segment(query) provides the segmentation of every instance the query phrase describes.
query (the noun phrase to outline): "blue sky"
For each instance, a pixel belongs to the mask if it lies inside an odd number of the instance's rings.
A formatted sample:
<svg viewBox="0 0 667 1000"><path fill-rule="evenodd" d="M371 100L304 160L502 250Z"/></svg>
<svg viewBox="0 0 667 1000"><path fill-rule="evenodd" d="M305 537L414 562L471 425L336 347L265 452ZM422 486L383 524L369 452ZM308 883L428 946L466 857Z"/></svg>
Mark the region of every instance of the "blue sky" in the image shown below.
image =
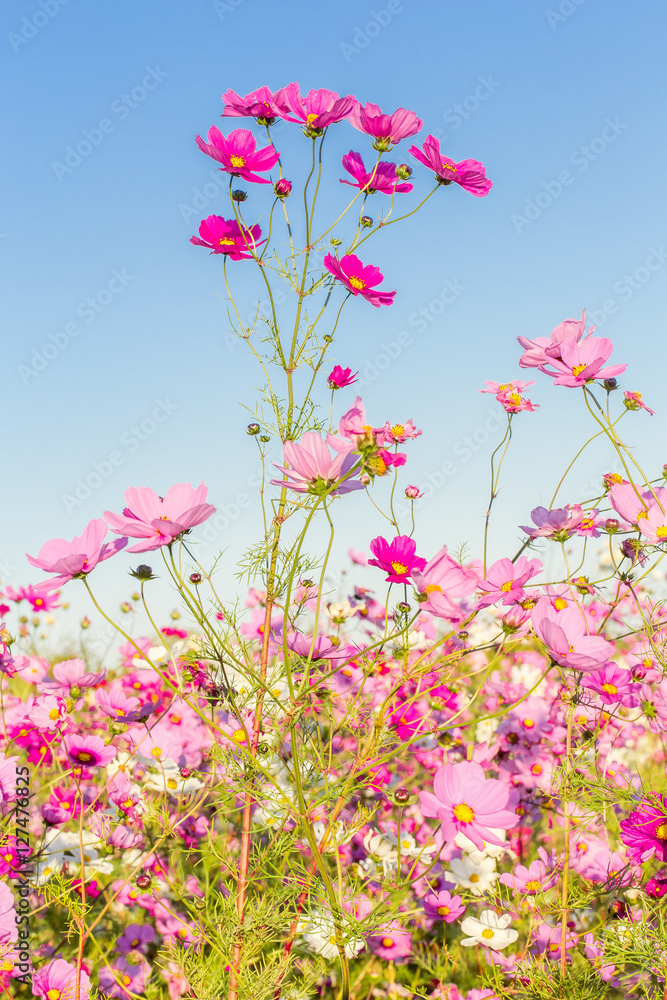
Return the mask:
<svg viewBox="0 0 667 1000"><path fill-rule="evenodd" d="M630 363L623 387L640 390L657 415L630 414L624 424L645 460L664 441L663 374L667 218L658 178L667 155L663 118L665 6L656 0L635 5L609 0L452 3L416 1L267 4L244 0L197 0L187 3L10 0L2 7L0 76L8 98L1 111L7 153L0 167L5 196L0 217L3 293L5 450L0 578L17 586L40 578L23 557L52 536L72 538L105 509L119 510L128 485L150 485L162 493L175 481L208 482L211 500L229 516L205 552L227 549L221 572L231 588L233 562L260 530L258 507L245 500L257 461L245 428L258 377L251 361L229 336L220 262L188 243L200 217L227 209L214 181L214 163L197 151L193 136L221 123L221 93L229 87L242 94L260 86L328 87L391 110L404 105L425 119L420 141L434 130L448 156L483 160L495 185L488 199L475 199L454 186L439 191L422 214L368 242L367 260L382 267L387 288L398 290L394 307L376 310L359 300L348 303L331 358L362 372L364 401L373 424L412 418L425 432L413 445L402 482L435 485L418 518L419 550L428 557L444 542L477 555L486 505L489 455L500 434L495 401L474 391L486 380L518 377L516 336L545 336L562 319L588 309L615 345L614 360ZM541 410L519 417L492 542L493 555L510 555L533 506L548 499L574 447L585 440L589 424L578 392L556 388L540 374L531 395ZM327 136L329 174L319 215L323 222L346 201L339 156L354 148L369 158L370 142L345 122ZM340 551L362 547L383 528L362 497L350 497L340 525ZM561 502L587 497L612 458L599 447L568 481ZM308 141L294 125L275 131L288 175L301 176ZM124 556L99 570L100 588L112 603L126 596L128 559ZM249 313L261 292L241 263L233 273L242 307ZM262 220L270 198L252 186L246 216ZM91 493L72 504L78 483L100 479ZM428 191L427 171L415 170L416 193ZM355 397L349 388L335 399L341 408ZM391 158L409 159L405 141ZM658 451L654 472L667 457Z"/></svg>

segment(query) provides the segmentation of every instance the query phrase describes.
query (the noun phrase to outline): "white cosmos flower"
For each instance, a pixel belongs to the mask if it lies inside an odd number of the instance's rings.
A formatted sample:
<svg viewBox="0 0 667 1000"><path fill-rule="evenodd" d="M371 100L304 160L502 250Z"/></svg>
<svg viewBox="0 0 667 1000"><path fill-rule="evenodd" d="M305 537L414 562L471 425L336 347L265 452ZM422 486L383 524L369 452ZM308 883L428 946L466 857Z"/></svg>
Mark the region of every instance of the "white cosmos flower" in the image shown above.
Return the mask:
<svg viewBox="0 0 667 1000"><path fill-rule="evenodd" d="M475 858L471 855L465 855L460 859L454 859L450 860L451 871L445 872L445 876L451 879L458 886L469 889L475 895L481 895L486 891L492 888L495 881L499 878L499 873L495 872L496 863L494 858L482 856L480 851L476 853L481 856Z"/></svg>
<svg viewBox="0 0 667 1000"><path fill-rule="evenodd" d="M327 606L327 614L331 620L335 622L349 618L353 616L356 610L350 604L348 599L341 603L332 603Z"/></svg>
<svg viewBox="0 0 667 1000"><path fill-rule="evenodd" d="M479 919L475 917L465 917L461 923L461 930L468 936L459 942L464 946L474 946L480 944L495 951L503 949L518 939L518 931L508 928L511 921L511 915L506 913L499 916L492 909L482 912Z"/></svg>
<svg viewBox="0 0 667 1000"><path fill-rule="evenodd" d="M192 777L185 779L180 774L180 770L177 764L168 758L165 762L163 771L152 771L147 774L144 781L144 787L159 793L167 792L171 797L177 797L191 793L203 787L203 782L196 778Z"/></svg>
<svg viewBox="0 0 667 1000"><path fill-rule="evenodd" d="M455 838L456 845L469 855L471 859L478 862L485 857L499 858L506 853L507 847L490 844L484 842L484 851L479 851L474 843L463 833L459 831ZM506 831L500 829L490 828L492 833L496 835L499 840L506 840Z"/></svg>
<svg viewBox="0 0 667 1000"><path fill-rule="evenodd" d="M304 942L310 949L316 952L326 960L332 959L338 956L338 949L336 943L336 933L334 923L326 912L321 911L316 913L306 922L300 928ZM348 958L355 956L365 948L365 940L361 938L355 938L345 942L344 947L345 953Z"/></svg>

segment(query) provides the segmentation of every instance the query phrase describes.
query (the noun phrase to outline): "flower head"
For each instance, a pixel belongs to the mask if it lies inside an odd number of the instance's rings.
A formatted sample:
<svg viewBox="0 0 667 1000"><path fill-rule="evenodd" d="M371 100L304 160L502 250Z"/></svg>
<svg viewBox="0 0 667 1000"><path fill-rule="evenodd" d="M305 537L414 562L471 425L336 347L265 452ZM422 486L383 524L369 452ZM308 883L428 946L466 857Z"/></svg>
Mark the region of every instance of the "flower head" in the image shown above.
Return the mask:
<svg viewBox="0 0 667 1000"><path fill-rule="evenodd" d="M115 747L106 745L101 737L96 735L86 736L71 734L64 738L63 744L70 762L76 767L82 767L86 769L94 767L104 767L116 757L117 751Z"/></svg>
<svg viewBox="0 0 667 1000"><path fill-rule="evenodd" d="M380 151L385 151L403 139L414 135L422 128L423 122L414 112L401 108L390 115L382 113L378 105L369 102L364 105L358 103L349 116L351 124L360 131L374 138L373 146Z"/></svg>
<svg viewBox="0 0 667 1000"><path fill-rule="evenodd" d="M519 817L507 808L509 800L509 787L498 779L487 779L483 769L479 764L467 761L455 764L447 764L436 772L433 784L433 792L420 792L421 811L424 816L437 818L442 825L442 836L445 841L451 840L460 832L465 834L479 850L484 850L484 842L503 846L502 842L493 830L507 830L519 823Z"/></svg>
<svg viewBox="0 0 667 1000"><path fill-rule="evenodd" d="M349 116L351 111L358 103L352 95L341 97L335 92L325 89L310 90L305 96L301 96L298 83L294 82L277 92L274 99L279 115L287 121L302 124L307 135L314 136L318 135L331 124L339 122Z"/></svg>
<svg viewBox="0 0 667 1000"><path fill-rule="evenodd" d="M146 487L128 489L125 494L126 505L121 516L107 511L105 517L108 524L116 534L143 539L128 549L129 553L154 550L171 543L185 532L206 520L215 513L215 507L206 503L207 488L203 482L195 490L190 483L182 483L172 486L163 499L153 489Z"/></svg>
<svg viewBox="0 0 667 1000"><path fill-rule="evenodd" d="M208 132L208 144L198 135L195 140L198 148L207 155L222 164L220 169L234 176L239 176L248 182L270 183L269 179L258 176L257 171L265 172L271 169L279 159L280 155L271 145L256 151L256 141L251 132L244 129L235 129L226 138L215 125Z"/></svg>
<svg viewBox="0 0 667 1000"><path fill-rule="evenodd" d="M406 582L414 570L422 570L426 565L426 559L416 556L416 542L410 537L402 535L396 537L390 542L380 536L372 540L369 547L375 558L369 560L369 565L378 567L387 573L386 581L399 583Z"/></svg>
<svg viewBox="0 0 667 1000"><path fill-rule="evenodd" d="M223 117L255 117L259 124L273 124L276 118L281 116L276 100L276 95L267 86L263 86L242 97L230 89L222 97L224 106Z"/></svg>
<svg viewBox="0 0 667 1000"><path fill-rule="evenodd" d="M329 253L323 260L325 268L355 296L360 295L376 307L392 304L396 292L375 291L374 287L382 281L384 276L376 266L363 264L355 254L348 254L339 259Z"/></svg>
<svg viewBox="0 0 667 1000"><path fill-rule="evenodd" d="M256 254L258 246L264 241L260 241L261 233L260 227L256 225L243 229L236 220L226 220L220 216L212 215L201 221L199 228L199 237L194 236L189 239L192 244L209 248L211 253L228 255L231 260L252 259Z"/></svg>
<svg viewBox="0 0 667 1000"><path fill-rule="evenodd" d="M453 896L446 890L441 890L440 892L427 894L422 901L425 913L431 920L443 920L448 923L450 923L459 918L465 911L466 907L461 901L461 897L457 895Z"/></svg>
<svg viewBox="0 0 667 1000"><path fill-rule="evenodd" d="M43 545L37 557L26 556L31 564L48 572L54 572L58 575L38 586L37 590L53 591L73 578L85 576L93 570L98 563L111 557L127 544L127 539L117 539L112 542L104 543L104 539L108 531L108 525L104 519L100 518L90 522L82 535L70 541L62 539L52 539Z"/></svg>
<svg viewBox="0 0 667 1000"><path fill-rule="evenodd" d="M645 404L642 400L642 394L639 392L635 392L625 391L623 397L623 402L627 409L632 410L645 409L650 415L654 415L654 411L645 405Z"/></svg>
<svg viewBox="0 0 667 1000"><path fill-rule="evenodd" d="M337 364L329 375L327 380L329 387L333 390L342 388L354 384L357 380L358 372L352 374L351 368L348 367L344 369Z"/></svg>
<svg viewBox="0 0 667 1000"><path fill-rule="evenodd" d="M506 913L499 916L492 910L487 910L482 912L479 919L475 917L465 917L461 924L461 930L468 936L460 941L461 945L469 947L481 944L495 951L503 949L518 939L518 931L509 928L512 919L510 914Z"/></svg>
<svg viewBox="0 0 667 1000"><path fill-rule="evenodd" d="M357 458L347 452L342 452L332 457L327 445L316 431L309 431L304 434L299 442L287 441L283 447L283 457L286 467L276 466L285 476L285 480L271 480L272 485L284 486L299 493L307 493L319 496L339 496L354 490L364 489L364 485L357 478L350 478L349 474L357 463Z"/></svg>
<svg viewBox="0 0 667 1000"><path fill-rule="evenodd" d="M451 159L441 154L440 147L440 140L430 134L424 142L421 148L413 145L409 151L417 160L434 171L437 182L445 186L455 182L465 190L477 197L487 196L493 184L486 176L484 164L471 158L457 163Z"/></svg>
<svg viewBox="0 0 667 1000"><path fill-rule="evenodd" d="M522 530L532 539L539 537L551 538L557 541L564 541L575 533L584 516L584 512L578 503L571 507L567 505L562 508L549 510L540 506L531 511L531 517L535 526L520 526Z"/></svg>
<svg viewBox="0 0 667 1000"><path fill-rule="evenodd" d="M631 812L629 818L620 822L621 840L626 846L626 853L632 862L643 862L654 856L661 861L667 861L667 795L656 794L653 801L645 800L641 803L640 808Z"/></svg>
<svg viewBox="0 0 667 1000"><path fill-rule="evenodd" d="M34 973L32 980L32 988L33 994L46 1000L74 1000L77 978L77 966L62 959L55 959ZM76 1000L88 1000L91 986L89 978L85 971L80 972L79 986L80 992Z"/></svg>
<svg viewBox="0 0 667 1000"><path fill-rule="evenodd" d="M397 164L386 161L381 161L374 165L371 171L366 171L361 155L351 150L347 155L343 156L342 164L346 171L353 177L354 181L342 179L339 182L359 188L362 192L373 193L379 192L390 195L397 193L409 193L414 187L411 183L403 183L397 173Z"/></svg>

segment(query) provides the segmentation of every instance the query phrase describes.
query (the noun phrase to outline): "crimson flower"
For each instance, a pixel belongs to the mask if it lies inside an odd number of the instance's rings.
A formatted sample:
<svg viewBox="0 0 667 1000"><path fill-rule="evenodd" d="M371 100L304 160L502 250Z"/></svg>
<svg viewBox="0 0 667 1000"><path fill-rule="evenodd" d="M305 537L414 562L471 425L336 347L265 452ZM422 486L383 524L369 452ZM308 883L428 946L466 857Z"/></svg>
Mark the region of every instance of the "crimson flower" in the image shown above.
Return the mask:
<svg viewBox="0 0 667 1000"><path fill-rule="evenodd" d="M223 117L255 117L259 124L271 125L280 114L276 101L276 95L267 86L263 86L243 97L241 97L231 89L221 96L224 106Z"/></svg>
<svg viewBox="0 0 667 1000"><path fill-rule="evenodd" d="M355 296L360 295L376 307L392 304L396 292L375 291L374 286L379 284L383 280L384 276L376 266L363 264L355 254L348 254L339 259L329 253L323 260L325 268Z"/></svg>
<svg viewBox="0 0 667 1000"><path fill-rule="evenodd" d="M442 155L440 151L440 141L432 135L428 135L420 150L417 146L411 146L409 152L420 162L434 171L438 183L445 185L456 183L470 193L477 197L487 196L493 184L486 176L484 164L474 159L467 159L458 163L449 158Z"/></svg>
<svg viewBox="0 0 667 1000"><path fill-rule="evenodd" d="M380 536L370 542L370 550L376 558L369 560L368 565L375 566L387 572L386 582L393 582L400 583L407 582L413 571L422 571L426 565L426 559L416 556L416 542L408 536L401 535L396 537L390 542Z"/></svg>
<svg viewBox="0 0 667 1000"><path fill-rule="evenodd" d="M311 90L303 97L300 92L298 83L294 82L276 93L275 102L280 117L288 121L304 125L306 134L313 136L320 134L323 129L348 117L358 102L351 94L341 98L336 92L325 89Z"/></svg>
<svg viewBox="0 0 667 1000"><path fill-rule="evenodd" d="M331 389L339 389L354 384L357 380L358 372L352 374L351 368L348 367L344 369L339 365L336 365L328 377L328 384Z"/></svg>
<svg viewBox="0 0 667 1000"><path fill-rule="evenodd" d="M235 129L226 138L215 125L209 129L207 144L198 134L195 139L198 148L204 153L222 164L221 170L251 182L270 183L269 179L258 176L254 171L269 171L279 159L280 154L270 145L256 151L256 140L250 131L243 129Z"/></svg>
<svg viewBox="0 0 667 1000"><path fill-rule="evenodd" d="M364 105L358 104L351 112L349 118L351 124L360 131L374 137L373 147L381 151L385 151L403 139L411 136L419 132L423 125L423 121L413 112L404 108L400 108L391 115L383 114L379 106L369 102Z"/></svg>
<svg viewBox="0 0 667 1000"><path fill-rule="evenodd" d="M414 187L411 183L402 183L400 178L397 174L397 164L380 160L370 172L366 170L361 155L351 150L347 155L343 156L342 164L346 171L353 177L354 181L341 179L340 183L358 187L362 192L373 193L380 192L390 195L396 193L409 193Z"/></svg>
<svg viewBox="0 0 667 1000"><path fill-rule="evenodd" d="M199 237L191 237L190 242L195 245L206 247L214 254L226 254L231 260L252 259L260 243L261 229L257 224L248 229L242 228L236 220L226 220L220 216L212 215L200 223L199 230Z"/></svg>

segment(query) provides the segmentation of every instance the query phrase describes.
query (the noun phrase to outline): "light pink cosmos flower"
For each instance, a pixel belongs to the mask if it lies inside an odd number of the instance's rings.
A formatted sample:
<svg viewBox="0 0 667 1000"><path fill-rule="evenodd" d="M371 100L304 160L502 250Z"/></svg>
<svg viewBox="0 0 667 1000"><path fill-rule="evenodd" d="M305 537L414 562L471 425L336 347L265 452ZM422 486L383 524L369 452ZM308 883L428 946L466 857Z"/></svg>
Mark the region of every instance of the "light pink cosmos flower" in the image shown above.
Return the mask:
<svg viewBox="0 0 667 1000"><path fill-rule="evenodd" d="M32 979L32 990L33 994L46 1000L74 1000L76 987L77 973L76 965L70 963L63 959L55 959L34 973ZM82 969L80 973L79 994L76 1000L88 1000L91 986L88 975Z"/></svg>
<svg viewBox="0 0 667 1000"><path fill-rule="evenodd" d="M658 503L665 507L667 503L667 489L663 487L654 487L653 491L649 490L644 491L630 483L623 481L612 485L609 491L609 498L612 506L622 518L631 524L640 527L643 520L647 518L650 509Z"/></svg>
<svg viewBox="0 0 667 1000"><path fill-rule="evenodd" d="M125 494L126 506L120 516L106 510L105 515L107 523L116 534L142 539L142 541L129 548L127 552L141 552L153 550L171 543L185 532L206 520L215 513L216 508L206 502L207 488L203 482L195 490L189 482L173 485L162 499L153 489L146 487L128 489Z"/></svg>
<svg viewBox="0 0 667 1000"><path fill-rule="evenodd" d="M342 161L343 168L355 178L354 182L341 178L340 183L358 187L362 192L373 193L379 192L389 195L396 193L409 193L413 188L412 183L404 183L396 174L397 164L385 161L381 161L374 166L370 172L366 170L361 155L351 150L347 155L343 156Z"/></svg>
<svg viewBox="0 0 667 1000"><path fill-rule="evenodd" d="M325 89L310 90L304 97L300 93L298 83L294 82L277 92L274 99L279 115L288 121L304 125L306 134L316 135L329 126L347 118L358 102L351 94L341 98L336 92Z"/></svg>
<svg viewBox="0 0 667 1000"><path fill-rule="evenodd" d="M82 577L91 572L98 563L111 557L127 544L127 539L119 539L103 544L108 531L108 526L104 519L100 518L91 521L81 536L69 541L62 539L52 539L42 547L37 557L26 556L32 565L47 571L57 573L57 576L39 585L36 589L47 592L55 590L71 579Z"/></svg>
<svg viewBox="0 0 667 1000"><path fill-rule="evenodd" d="M482 163L474 159L467 159L457 163L440 152L440 140L429 134L421 147L411 146L409 152L420 162L434 171L437 182L442 185L448 185L454 182L470 193L477 197L484 197L488 194L493 184L486 176L485 168Z"/></svg>
<svg viewBox="0 0 667 1000"><path fill-rule="evenodd" d="M377 567L387 573L386 582L402 583L407 581L414 570L423 570L426 565L426 560L416 555L416 542L408 536L403 535L395 537L390 543L380 535L371 541L369 547L375 558L370 560L368 565Z"/></svg>
<svg viewBox="0 0 667 1000"><path fill-rule="evenodd" d="M583 686L596 692L604 703L621 704L626 707L635 707L640 704L641 685L633 678L631 671L620 667L615 663L610 663L601 669L590 672L583 682Z"/></svg>
<svg viewBox="0 0 667 1000"><path fill-rule="evenodd" d="M3 595L5 598L18 603L26 599L29 602L34 612L48 612L59 607L59 595L42 593L36 588L30 585L27 587L19 587L16 592L10 585L5 587Z"/></svg>
<svg viewBox="0 0 667 1000"><path fill-rule="evenodd" d="M575 533L584 516L581 505L576 504L549 510L543 507L539 506L531 511L531 517L535 526L520 526L522 530L532 539L539 537L551 538L557 541L564 541Z"/></svg>
<svg viewBox="0 0 667 1000"><path fill-rule="evenodd" d="M436 818L441 824L441 835L445 843L452 841L459 832L465 834L479 850L484 850L484 842L498 846L505 846L495 831L512 829L519 821L519 816L508 809L510 790L507 785L496 779L486 779L484 769L477 763L464 761L456 764L448 764L436 771L433 784L433 792L419 792L422 816Z"/></svg>
<svg viewBox="0 0 667 1000"><path fill-rule="evenodd" d="M331 254L327 254L323 261L325 268L355 296L360 295L374 306L392 305L396 291L387 292L373 289L384 279L383 275L375 265L364 265L356 255L352 254L344 255L340 260Z"/></svg>
<svg viewBox="0 0 667 1000"><path fill-rule="evenodd" d="M273 124L276 118L280 117L280 112L276 100L276 95L267 86L263 86L243 97L230 89L222 96L224 108L222 117L255 117L259 124Z"/></svg>
<svg viewBox="0 0 667 1000"><path fill-rule="evenodd" d="M648 515L645 519L640 519L639 526L643 536L648 540L655 544L659 544L667 542L667 503L662 502L662 509L657 503L653 503L649 510Z"/></svg>
<svg viewBox="0 0 667 1000"><path fill-rule="evenodd" d="M478 583L478 577L474 570L465 568L449 556L446 545L420 570L415 570L411 576L419 596L421 609L441 618L456 622L461 621L463 617L463 609L452 599L467 597L473 593Z"/></svg>
<svg viewBox="0 0 667 1000"><path fill-rule="evenodd" d="M425 913L431 920L443 920L448 923L450 923L457 919L465 912L466 906L463 904L459 895L452 896L448 890L442 890L437 893L432 892L426 895L422 901Z"/></svg>
<svg viewBox="0 0 667 1000"><path fill-rule="evenodd" d="M105 744L104 740L99 736L94 735L86 736L78 734L70 734L64 737L63 744L70 762L76 767L81 767L85 769L93 767L105 767L116 757L117 751L114 746Z"/></svg>
<svg viewBox="0 0 667 1000"><path fill-rule="evenodd" d="M396 111L391 115L383 114L378 105L369 102L364 105L358 103L349 116L350 123L360 131L374 137L373 146L380 151L385 151L402 140L419 132L423 125L423 120L417 117L414 112L401 108Z"/></svg>
<svg viewBox="0 0 667 1000"><path fill-rule="evenodd" d="M514 892L529 895L535 895L539 892L543 892L556 885L560 877L558 869L549 863L549 858L544 848L538 848L540 859L534 861L527 867L518 864L512 874L508 873L501 875L499 881L511 888Z"/></svg>
<svg viewBox="0 0 667 1000"><path fill-rule="evenodd" d="M497 561L488 569L486 579L480 580L478 587L484 593L478 607L484 608L500 601L505 605L525 600L528 595L524 589L525 584L534 576L542 571L542 564L539 559L530 560L522 556L514 563L508 558L504 558Z"/></svg>
<svg viewBox="0 0 667 1000"><path fill-rule="evenodd" d="M584 672L589 672L597 669L610 660L614 652L614 645L600 636L588 634L585 615L580 607L573 602L557 612L549 602L539 601L532 613L532 623L534 631L547 646L553 659L562 666L566 666Z"/></svg>
<svg viewBox="0 0 667 1000"><path fill-rule="evenodd" d="M282 467L273 463L285 476L285 480L271 480L272 485L284 486L299 493L307 493L319 496L338 496L366 487L357 479L349 476L357 461L356 457L348 453L341 453L332 458L328 446L315 431L309 431L303 435L300 442L286 441L283 447L283 456L286 466Z"/></svg>
<svg viewBox="0 0 667 1000"><path fill-rule="evenodd" d="M565 340L573 338L578 342L584 336L586 324L586 312L584 308L579 320L569 319L561 322L552 332L549 337L539 337L534 340L519 336L517 340L524 349L524 353L519 361L520 367L526 368L535 367L540 368L549 363L555 358L560 358L561 346ZM587 334L591 335L595 327L591 326Z"/></svg>
<svg viewBox="0 0 667 1000"><path fill-rule="evenodd" d="M374 428L374 432L380 445L388 446L403 443L407 440L413 440L422 434L422 431L416 427L411 419L400 423L390 424L388 420L382 428Z"/></svg>
<svg viewBox="0 0 667 1000"><path fill-rule="evenodd" d="M212 215L201 221L199 228L199 237L194 236L189 239L192 244L209 248L212 254L224 254L232 260L252 259L256 254L258 247L265 242L260 240L261 230L257 224L244 230L236 220L226 220L220 216Z"/></svg>
<svg viewBox="0 0 667 1000"><path fill-rule="evenodd" d="M645 405L645 404L642 400L642 394L639 392L635 392L625 391L623 395L623 402L627 409L632 410L645 409L650 415L654 415L654 411Z"/></svg>
<svg viewBox="0 0 667 1000"><path fill-rule="evenodd" d="M257 171L267 172L279 161L280 155L271 145L256 150L256 141L251 132L245 129L235 129L226 138L215 125L208 132L208 143L197 134L195 141L200 150L221 164L221 170L250 182L263 183L270 183L270 179L258 176Z"/></svg>
<svg viewBox="0 0 667 1000"><path fill-rule="evenodd" d="M368 937L366 943L369 951L385 961L393 961L407 957L412 952L412 933L402 929L398 921L392 921L384 927L379 929L377 933Z"/></svg>
<svg viewBox="0 0 667 1000"><path fill-rule="evenodd" d="M70 696L72 688L83 688L94 687L103 681L106 675L106 668L96 672L88 671L86 663L78 657L58 662L53 669L53 679L48 681L43 685L43 689L57 688L59 693Z"/></svg>
<svg viewBox="0 0 667 1000"><path fill-rule="evenodd" d="M553 378L554 384L570 387L582 386L591 380L612 378L625 371L627 364L604 365L613 351L613 343L608 339L589 336L580 341L575 338L568 338L561 343L560 358L549 359L548 365L541 366L540 370Z"/></svg>
<svg viewBox="0 0 667 1000"><path fill-rule="evenodd" d="M497 396L501 393L515 391L521 391L530 386L536 384L534 380L524 381L526 380L515 380L505 383L500 383L490 380L484 380L485 388L476 390L481 393L491 393Z"/></svg>

